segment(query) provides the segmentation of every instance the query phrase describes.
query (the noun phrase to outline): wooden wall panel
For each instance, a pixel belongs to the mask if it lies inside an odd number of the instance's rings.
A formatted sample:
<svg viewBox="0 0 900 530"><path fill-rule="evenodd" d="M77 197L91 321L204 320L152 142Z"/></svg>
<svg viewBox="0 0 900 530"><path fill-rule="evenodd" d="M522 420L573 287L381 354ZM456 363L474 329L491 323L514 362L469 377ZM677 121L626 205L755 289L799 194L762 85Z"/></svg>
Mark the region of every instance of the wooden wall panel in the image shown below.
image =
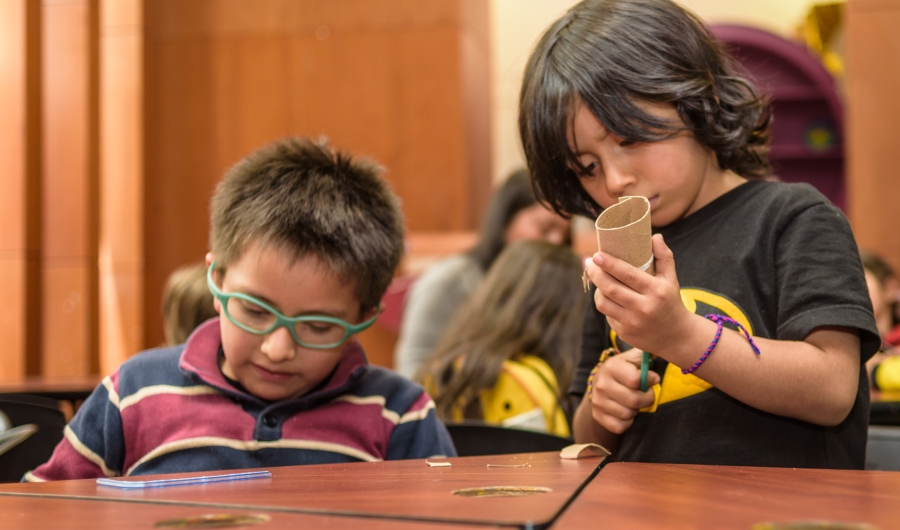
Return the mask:
<svg viewBox="0 0 900 530"><path fill-rule="evenodd" d="M0 351L0 379L39 373L40 368L40 82L40 0L7 0L0 3L0 227L0 316L0 339L4 347Z"/></svg>
<svg viewBox="0 0 900 530"><path fill-rule="evenodd" d="M407 224L413 232L471 230L477 223L490 189L487 4L481 0L121 0L7 0L0 4L0 222L0 305L0 338L4 339L0 378L34 374L62 376L111 371L131 354L162 342L161 293L168 274L180 265L201 260L207 245L209 195L226 169L252 150L286 135L328 136L335 147L378 160L403 203ZM389 363L392 334L364 335L377 362Z"/></svg>
<svg viewBox="0 0 900 530"><path fill-rule="evenodd" d="M100 0L99 42L100 66L99 84L100 96L100 196L98 246L98 276L100 336L100 373L109 373L131 355L144 348L145 342L143 317L144 309L143 271L144 265L144 207L143 186L144 180L143 77L143 0Z"/></svg>
<svg viewBox="0 0 900 530"><path fill-rule="evenodd" d="M900 223L900 209L896 205L896 198L900 196L900 178L897 171L897 155L900 138L897 132L900 121L900 72L900 34L897 30L900 25L900 0L851 0L847 5L847 117L848 163L847 167L848 213L860 246L879 252L900 272L900 237L896 234Z"/></svg>
<svg viewBox="0 0 900 530"><path fill-rule="evenodd" d="M148 46L153 52L148 54L145 127L147 156L145 160L146 181L144 187L145 209L144 214L145 238L143 251L145 256L144 290L147 294L143 320L146 331L145 347L159 346L164 340L162 329L162 291L169 274L179 266L203 260L207 249L208 206L211 193L221 173L215 163L216 144L208 138L231 133L217 122L215 104L217 97L212 78L215 50L208 40L192 39L177 47L156 41L148 34Z"/></svg>
<svg viewBox="0 0 900 530"><path fill-rule="evenodd" d="M42 193L42 374L50 376L71 376L94 372L97 368L97 276L96 261L97 221L97 103L96 90L97 62L97 0L43 0L42 18L43 22L42 99L43 108L42 143L43 164Z"/></svg>
<svg viewBox="0 0 900 530"><path fill-rule="evenodd" d="M487 207L492 190L491 177L492 166L491 147L492 143L491 120L490 74L489 3L483 0L462 0L460 5L462 26L460 38L462 85L462 110L464 118L467 166L466 171L469 176L469 187L467 200L469 221L467 228L474 228L480 225L481 218Z"/></svg>
<svg viewBox="0 0 900 530"><path fill-rule="evenodd" d="M402 199L408 226L413 230L462 230L474 228L490 188L488 107L487 5L478 0L263 0L251 3L234 0L160 0L144 3L144 87L145 101L143 247L144 258L143 301L144 346L155 346L162 340L160 296L167 275L179 265L202 258L207 242L208 197L224 171L248 152L285 135L327 135L336 147L371 157L388 168L387 177Z"/></svg>
<svg viewBox="0 0 900 530"><path fill-rule="evenodd" d="M401 45L397 56L402 69L398 87L400 101L399 150L389 176L399 196L403 199L407 225L410 230L457 230L470 228L469 179L467 165L462 88L462 76L459 27L446 27L427 32L409 32L401 36ZM456 68L446 69L448 63Z"/></svg>

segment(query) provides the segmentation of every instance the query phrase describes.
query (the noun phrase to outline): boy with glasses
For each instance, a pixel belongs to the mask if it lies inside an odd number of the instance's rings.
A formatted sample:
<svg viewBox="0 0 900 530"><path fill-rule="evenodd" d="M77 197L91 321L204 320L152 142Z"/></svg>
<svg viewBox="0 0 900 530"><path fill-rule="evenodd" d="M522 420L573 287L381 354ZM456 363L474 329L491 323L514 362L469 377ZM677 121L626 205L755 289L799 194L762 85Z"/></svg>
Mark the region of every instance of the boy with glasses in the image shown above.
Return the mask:
<svg viewBox="0 0 900 530"><path fill-rule="evenodd" d="M100 385L76 414L50 461L25 476L26 480L48 480L358 461L455 456L455 451L444 427L436 418L432 401L422 388L387 370L369 365L354 335L370 326L376 319L381 298L403 253L403 228L399 205L373 164L332 151L327 144L288 138L253 153L229 170L213 195L207 281L220 317L201 325L182 346L147 351L130 359Z"/></svg>

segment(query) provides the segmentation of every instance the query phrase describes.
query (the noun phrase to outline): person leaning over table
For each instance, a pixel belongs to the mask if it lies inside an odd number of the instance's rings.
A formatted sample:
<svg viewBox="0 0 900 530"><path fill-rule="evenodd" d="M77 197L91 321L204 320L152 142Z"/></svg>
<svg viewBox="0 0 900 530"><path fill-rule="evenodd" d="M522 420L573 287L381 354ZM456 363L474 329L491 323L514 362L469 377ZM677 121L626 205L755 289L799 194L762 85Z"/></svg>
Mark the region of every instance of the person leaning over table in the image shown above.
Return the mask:
<svg viewBox="0 0 900 530"><path fill-rule="evenodd" d="M369 327L377 318L380 301L403 254L403 226L398 202L375 165L305 139L285 139L258 150L229 169L212 198L208 284L221 317L206 322L192 334L186 344L137 354L104 380L79 409L49 461L24 477L33 481L344 462L456 456L446 428L436 419L433 402L423 388L388 370L369 365L355 334Z"/></svg>
<svg viewBox="0 0 900 530"><path fill-rule="evenodd" d="M478 286L489 268L507 245L518 241L540 240L569 246L571 239L571 223L536 200L526 170L521 170L512 174L494 194L482 224L478 244L468 251L445 259L427 269L412 285L404 309L399 338L394 353L394 369L406 377L414 379L418 370L434 350L454 315Z"/></svg>
<svg viewBox="0 0 900 530"><path fill-rule="evenodd" d="M172 346L186 342L191 333L204 322L219 315L214 308L214 299L207 285L206 277L207 267L201 262L180 267L171 273L168 278L163 293L163 318L164 322L165 346Z"/></svg>

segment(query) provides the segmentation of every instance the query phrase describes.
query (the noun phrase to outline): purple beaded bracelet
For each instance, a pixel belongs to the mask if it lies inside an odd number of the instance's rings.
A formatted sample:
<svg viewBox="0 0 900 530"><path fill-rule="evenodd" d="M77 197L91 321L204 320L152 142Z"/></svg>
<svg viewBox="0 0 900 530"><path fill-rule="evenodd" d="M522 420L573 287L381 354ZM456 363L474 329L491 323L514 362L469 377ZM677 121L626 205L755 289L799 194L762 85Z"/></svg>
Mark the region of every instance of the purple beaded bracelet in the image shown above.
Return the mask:
<svg viewBox="0 0 900 530"><path fill-rule="evenodd" d="M729 317L715 314L709 314L703 317L717 323L717 330L714 338L707 349L695 363L688 369L681 369L682 374L689 374L695 371L705 361L717 344L721 336L723 328L723 323L726 322L733 324L744 334L753 350L758 357L761 353L758 347L757 347L748 331L740 323Z"/></svg>

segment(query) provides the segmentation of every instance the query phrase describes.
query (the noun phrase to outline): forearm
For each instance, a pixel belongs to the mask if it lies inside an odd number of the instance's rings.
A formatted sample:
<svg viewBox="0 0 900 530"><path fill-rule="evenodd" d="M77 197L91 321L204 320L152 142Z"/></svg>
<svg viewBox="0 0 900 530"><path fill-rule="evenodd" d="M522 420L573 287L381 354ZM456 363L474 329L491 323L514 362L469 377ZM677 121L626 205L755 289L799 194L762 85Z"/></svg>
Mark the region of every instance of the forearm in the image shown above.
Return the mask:
<svg viewBox="0 0 900 530"><path fill-rule="evenodd" d="M813 332L803 341L783 341L753 337L754 341L761 352L760 356L755 355L745 337L737 332L726 329L709 357L694 373L727 394L744 403L760 410L821 425L836 425L844 419L852 408L857 395L859 372L859 337L849 330L822 329ZM706 349L715 334L716 324L695 314L691 325L686 328L685 336L672 342L670 348L655 353L678 366L691 367Z"/></svg>
<svg viewBox="0 0 900 530"><path fill-rule="evenodd" d="M577 408L573 420L573 436L576 443L595 443L602 446L611 452L615 452L618 446L620 435L612 433L604 428L593 418L591 403L589 399L584 399Z"/></svg>

